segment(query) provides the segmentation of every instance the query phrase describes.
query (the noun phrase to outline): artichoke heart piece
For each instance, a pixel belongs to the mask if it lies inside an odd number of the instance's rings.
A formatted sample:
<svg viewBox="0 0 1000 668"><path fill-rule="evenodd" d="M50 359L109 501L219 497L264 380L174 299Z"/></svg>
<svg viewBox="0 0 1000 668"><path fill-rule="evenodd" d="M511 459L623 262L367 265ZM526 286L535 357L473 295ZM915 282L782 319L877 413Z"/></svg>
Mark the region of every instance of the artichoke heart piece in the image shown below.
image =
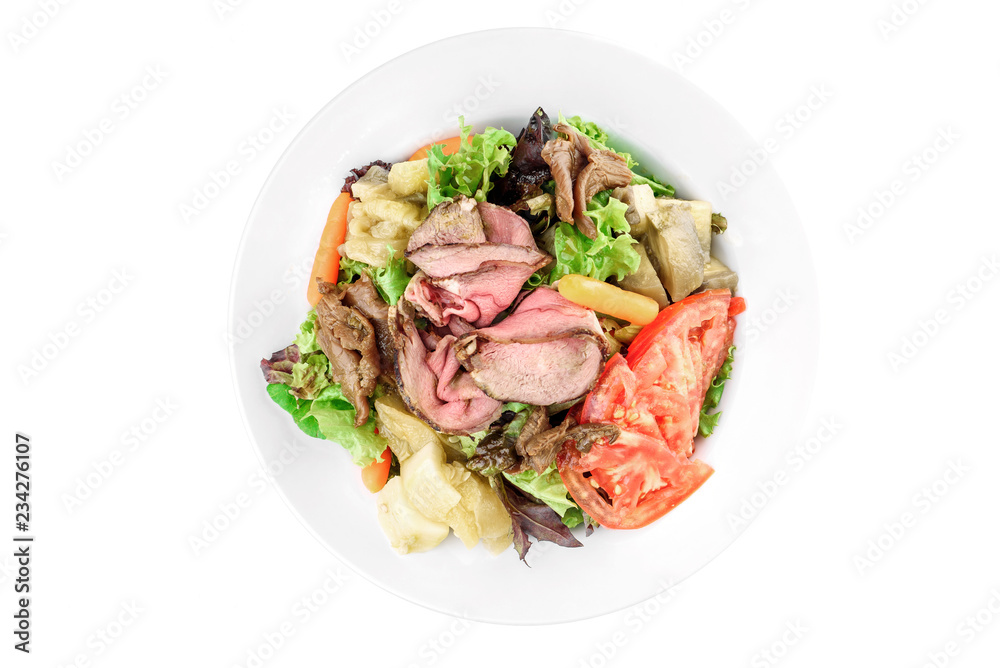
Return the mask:
<svg viewBox="0 0 1000 668"><path fill-rule="evenodd" d="M628 206L625 216L630 225L630 233L635 239L649 231L649 224L650 214L657 209L657 201L651 187L645 183L640 185L631 185L615 189L612 196Z"/></svg>
<svg viewBox="0 0 1000 668"><path fill-rule="evenodd" d="M428 444L440 443L438 434L424 422L412 414L397 394L387 394L375 400L375 409L380 432L387 440L390 448L401 463Z"/></svg>
<svg viewBox="0 0 1000 668"><path fill-rule="evenodd" d="M354 200L388 199L395 198L392 190L388 183L389 171L380 166L376 165L372 165L363 176L354 183L351 187L351 193Z"/></svg>
<svg viewBox="0 0 1000 668"><path fill-rule="evenodd" d="M450 482L450 474L446 469L444 449L438 441L425 445L400 464L400 473L406 493L413 507L430 520L446 523L450 512L462 499L461 495Z"/></svg>
<svg viewBox="0 0 1000 668"><path fill-rule="evenodd" d="M715 257L712 256L709 263L705 267L704 278L702 289L709 290L727 288L734 294L738 284L738 277L736 273Z"/></svg>
<svg viewBox="0 0 1000 668"><path fill-rule="evenodd" d="M637 243L632 246L638 253L640 257L640 263L637 271L618 281L618 285L625 290L652 298L661 310L670 303L663 285L643 246Z"/></svg>
<svg viewBox="0 0 1000 668"><path fill-rule="evenodd" d="M427 551L441 543L448 535L449 529L447 524L430 520L420 513L410 502L405 491L401 477L397 476L389 480L377 496L378 521L392 548L401 554Z"/></svg>
<svg viewBox="0 0 1000 668"><path fill-rule="evenodd" d="M659 277L671 300L675 302L682 300L700 287L703 281L706 258L703 251L692 213L686 202L676 200L658 199L658 209L650 215L651 228L645 239L647 246L656 259L658 266Z"/></svg>
<svg viewBox="0 0 1000 668"><path fill-rule="evenodd" d="M388 199L367 199L352 204L355 215L362 214L379 221L410 222L418 222L421 218L421 207L413 203Z"/></svg>
<svg viewBox="0 0 1000 668"><path fill-rule="evenodd" d="M462 498L458 505L450 511L447 522L467 548L472 548L481 538L487 548L492 551L491 545L497 546L510 536L512 528L510 517L499 498L484 477L477 473L468 471L461 463L455 462L449 465L452 470L451 479Z"/></svg>
<svg viewBox="0 0 1000 668"><path fill-rule="evenodd" d="M419 193L426 193L428 189L428 158L396 163L392 165L388 175L388 184L396 196L403 197Z"/></svg>

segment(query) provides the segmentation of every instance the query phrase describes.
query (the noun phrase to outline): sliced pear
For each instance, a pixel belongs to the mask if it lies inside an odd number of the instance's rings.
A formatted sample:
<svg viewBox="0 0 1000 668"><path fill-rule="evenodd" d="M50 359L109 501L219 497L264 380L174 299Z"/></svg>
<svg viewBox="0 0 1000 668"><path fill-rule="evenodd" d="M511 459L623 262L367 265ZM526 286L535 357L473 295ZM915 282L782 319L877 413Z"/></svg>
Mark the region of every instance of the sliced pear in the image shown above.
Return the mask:
<svg viewBox="0 0 1000 668"><path fill-rule="evenodd" d="M413 507L406 494L401 477L397 476L389 480L377 496L378 521L394 550L401 554L427 551L441 543L448 535L449 529L447 524L430 520Z"/></svg>

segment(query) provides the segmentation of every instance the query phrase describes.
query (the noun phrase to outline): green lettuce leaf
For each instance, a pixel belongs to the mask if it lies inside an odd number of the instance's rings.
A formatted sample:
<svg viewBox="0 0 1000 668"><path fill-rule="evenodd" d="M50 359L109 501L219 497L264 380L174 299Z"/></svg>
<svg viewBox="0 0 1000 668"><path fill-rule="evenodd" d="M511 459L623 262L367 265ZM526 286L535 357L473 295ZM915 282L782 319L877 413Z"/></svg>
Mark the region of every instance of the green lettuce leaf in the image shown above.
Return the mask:
<svg viewBox="0 0 1000 668"><path fill-rule="evenodd" d="M639 269L640 256L632 246L635 241L629 234L630 226L624 215L628 207L622 202L609 196L604 204L599 192L588 205L588 215L595 223L597 230L596 239L590 240L574 225L560 222L554 232L553 245L555 261L548 280L553 283L565 274L580 274L604 281L613 275L620 280Z"/></svg>
<svg viewBox="0 0 1000 668"><path fill-rule="evenodd" d="M389 251L390 258L385 268L376 267L348 258L341 258L341 268L344 278L339 285L345 285L351 283L363 273L369 276L383 300L390 305L396 304L405 291L411 278L406 269L406 263L404 259L393 255L394 251Z"/></svg>
<svg viewBox="0 0 1000 668"><path fill-rule="evenodd" d="M380 295L389 305L395 305L404 293L411 279L411 275L407 273L405 260L391 256L385 268L368 267L368 272Z"/></svg>
<svg viewBox="0 0 1000 668"><path fill-rule="evenodd" d="M315 351L302 354L297 344L292 344L284 349L276 352L269 359L261 361L261 368L266 380L269 384L280 384L288 387L291 394L299 399L310 400L314 398L330 384L328 359L321 352ZM308 335L302 336L303 345L308 346Z"/></svg>
<svg viewBox="0 0 1000 668"><path fill-rule="evenodd" d="M329 361L323 353L317 352L303 357L301 362L294 364L289 385L293 394L299 398L309 400L314 399L330 385L329 370Z"/></svg>
<svg viewBox="0 0 1000 668"><path fill-rule="evenodd" d="M699 419L699 432L701 436L706 438L712 434L721 416L721 411L711 413L710 411L716 408L721 400L726 380L730 378L734 356L735 346L731 346L728 351L728 356L707 391Z"/></svg>
<svg viewBox="0 0 1000 668"><path fill-rule="evenodd" d="M589 138L594 145L600 150L608 149L608 134L594 122L588 121L583 121L581 117L577 115L566 119L560 111L559 117L559 121L570 125Z"/></svg>
<svg viewBox="0 0 1000 668"><path fill-rule="evenodd" d="M315 310L310 310L305 320L300 326L300 333L294 338L294 343L298 348L299 353L303 355L320 350L316 337L317 317Z"/></svg>
<svg viewBox="0 0 1000 668"><path fill-rule="evenodd" d="M290 413L297 426L306 434L315 438L323 438L315 418L309 415L312 402L308 400L299 399L292 394L289 386L278 383L267 384L267 393L278 406Z"/></svg>
<svg viewBox="0 0 1000 668"><path fill-rule="evenodd" d="M388 304L395 305L403 294L411 278L410 274L406 270L406 264L404 259L391 256L385 268L375 267L362 262L343 258L341 262L341 269L344 273L344 278L339 285L346 285L353 282L363 273L369 276L383 300Z"/></svg>
<svg viewBox="0 0 1000 668"><path fill-rule="evenodd" d="M370 266L365 263L353 260L347 257L342 257L340 260L338 280L338 286L344 286L352 283L361 276L363 268Z"/></svg>
<svg viewBox="0 0 1000 668"><path fill-rule="evenodd" d="M315 418L320 431L326 439L339 444L350 453L355 464L364 467L376 460L381 461L380 456L387 446L387 440L375 433L375 422L372 418L359 428L354 427L355 409L343 394L339 384L332 384L312 402L308 415Z"/></svg>
<svg viewBox="0 0 1000 668"><path fill-rule="evenodd" d="M504 477L515 486L531 495L551 508L559 515L565 525L571 528L576 526L583 521L582 511L569 495L568 491L559 475L554 463L540 475L530 469L514 475L503 473Z"/></svg>
<svg viewBox="0 0 1000 668"><path fill-rule="evenodd" d="M354 428L355 409L343 394L339 384L332 382L327 358L319 349L302 354L302 349L315 348L316 314L312 310L301 326L295 343L273 354L270 359L262 361L261 368L267 382L267 392L275 403L290 414L298 427L309 436L326 439L338 443L350 453L355 464L365 466L376 460L387 447L385 439L375 433L375 421L371 418L360 428Z"/></svg>
<svg viewBox="0 0 1000 668"><path fill-rule="evenodd" d="M511 150L516 144L516 138L508 131L487 126L483 133L473 135L471 143L467 140L472 128L464 124L464 117L459 117L461 144L457 153L447 156L443 153L443 145L434 145L428 152L428 185L427 206L429 210L444 201L451 201L457 194L472 197L481 202L485 200L492 186L490 180L493 175L504 176L509 166Z"/></svg>

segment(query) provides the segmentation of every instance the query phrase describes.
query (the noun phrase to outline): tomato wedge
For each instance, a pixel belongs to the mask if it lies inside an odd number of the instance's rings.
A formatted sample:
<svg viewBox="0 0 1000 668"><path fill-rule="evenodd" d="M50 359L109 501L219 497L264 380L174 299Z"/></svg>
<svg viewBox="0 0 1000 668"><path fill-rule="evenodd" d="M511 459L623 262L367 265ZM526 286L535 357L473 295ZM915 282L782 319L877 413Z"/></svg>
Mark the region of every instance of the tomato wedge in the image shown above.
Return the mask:
<svg viewBox="0 0 1000 668"><path fill-rule="evenodd" d="M743 299L732 299L728 289L701 292L664 309L634 340L625 359L619 354L610 359L598 383L582 405L579 421L610 423L621 427L621 434L614 444L598 443L584 456L567 447L560 455L559 470L568 490L583 510L609 528L628 529L643 527L670 511L702 485L714 471L706 463L691 459L704 395L726 357L733 338L735 315L744 308Z"/></svg>
<svg viewBox="0 0 1000 668"><path fill-rule="evenodd" d="M710 466L699 460L691 461L676 455L664 447L659 440L624 430L614 444L599 444L594 446L588 454L582 457L575 468L560 466L559 473L570 494L580 507L603 526L613 529L635 529L643 527L658 519L677 506L702 485L714 473Z"/></svg>

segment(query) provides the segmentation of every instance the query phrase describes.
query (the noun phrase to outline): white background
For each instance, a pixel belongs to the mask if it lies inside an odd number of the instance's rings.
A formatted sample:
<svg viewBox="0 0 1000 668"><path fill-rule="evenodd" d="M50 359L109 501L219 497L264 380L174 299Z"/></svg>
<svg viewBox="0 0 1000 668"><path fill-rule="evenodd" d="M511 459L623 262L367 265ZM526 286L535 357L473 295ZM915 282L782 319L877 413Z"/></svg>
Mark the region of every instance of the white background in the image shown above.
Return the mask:
<svg viewBox="0 0 1000 668"><path fill-rule="evenodd" d="M66 3L15 0L0 15L3 157L0 167L0 288L2 295L3 518L13 514L12 460L15 429L33 438L33 650L30 657L12 650L13 566L7 536L0 557L2 665L83 666L541 665L898 666L994 666L1000 653L1000 492L995 424L998 221L995 211L1000 7L989 2L893 1L824 3L775 0L701 3L518 1L495 6L437 1L284 2ZM775 462L790 477L760 500L759 517L725 553L662 599L589 621L548 627L503 627L458 621L394 598L348 571L307 533L261 476L236 406L224 342L229 282L240 234L256 194L284 147L316 111L345 86L388 59L442 37L487 27L550 26L600 34L671 66L717 99L762 143L774 139L772 159L799 208L819 278L822 319L821 360L807 434L784 434L780 397L774 397L774 436L801 444L827 420L837 431L802 468ZM197 216L181 214L221 167L235 159L241 169ZM238 500L238 515L207 547L196 551L189 539ZM257 151L243 143L266 127L277 111L293 118ZM641 91L615 91L612 65L594 95L622 95L623 105L642 105ZM612 588L622 562L565 587ZM67 171L57 166L73 148L100 134L98 145ZM66 502L97 469L111 472L79 504ZM524 76L556 76L573 62L568 59ZM384 22L366 42L357 33L376 16ZM428 78L447 87L448 63ZM397 133L410 132L402 99ZM306 616L301 598L323 601ZM874 214L857 228L860 207ZM263 644L285 634L276 652Z"/></svg>

